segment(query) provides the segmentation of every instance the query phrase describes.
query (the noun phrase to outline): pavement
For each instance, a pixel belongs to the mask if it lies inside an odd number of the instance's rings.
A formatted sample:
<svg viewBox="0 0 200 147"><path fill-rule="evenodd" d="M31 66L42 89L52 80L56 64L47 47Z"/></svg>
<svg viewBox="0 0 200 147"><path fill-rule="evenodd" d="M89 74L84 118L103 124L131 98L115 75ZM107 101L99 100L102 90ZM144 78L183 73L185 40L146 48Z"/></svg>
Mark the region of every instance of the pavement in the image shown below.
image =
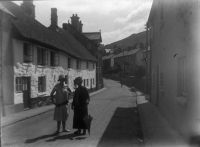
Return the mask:
<svg viewBox="0 0 200 147"><path fill-rule="evenodd" d="M47 105L49 106L44 106L32 109L30 109L16 113L12 114L10 114L7 116L1 118L1 127L5 127L16 123L30 118L35 116L40 115L44 113L48 113L46 112L51 111L54 109L54 105ZM105 90L107 88L103 88L94 92L90 93L90 96L92 96L101 92ZM72 101L73 100L70 100L70 104Z"/></svg>
<svg viewBox="0 0 200 147"><path fill-rule="evenodd" d="M189 146L188 142L184 140L182 136L175 130L171 127L167 120L163 117L156 106L152 104L147 100L147 96L146 96L140 92L137 92L137 105L139 113L140 119L141 124L143 132L143 137L144 145L146 147L171 147L187 147Z"/></svg>

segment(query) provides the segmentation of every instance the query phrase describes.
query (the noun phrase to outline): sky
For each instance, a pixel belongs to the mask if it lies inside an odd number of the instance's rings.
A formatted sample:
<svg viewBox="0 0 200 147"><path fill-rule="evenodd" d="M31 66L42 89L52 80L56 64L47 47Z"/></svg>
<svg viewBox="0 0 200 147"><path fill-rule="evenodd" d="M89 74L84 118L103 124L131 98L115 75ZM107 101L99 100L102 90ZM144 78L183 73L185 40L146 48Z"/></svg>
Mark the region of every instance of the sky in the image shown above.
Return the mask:
<svg viewBox="0 0 200 147"><path fill-rule="evenodd" d="M102 44L108 44L114 42L127 37L134 33L138 33L145 30L145 25L147 21L153 0L38 0L33 2L35 6L36 15L36 19L46 26L50 25L51 8L57 8L58 20L58 25L62 28L62 23L66 23L70 18L73 14L77 14L80 18L83 24L83 32L95 32L101 30L102 38ZM16 1L17 5L22 3L20 1Z"/></svg>

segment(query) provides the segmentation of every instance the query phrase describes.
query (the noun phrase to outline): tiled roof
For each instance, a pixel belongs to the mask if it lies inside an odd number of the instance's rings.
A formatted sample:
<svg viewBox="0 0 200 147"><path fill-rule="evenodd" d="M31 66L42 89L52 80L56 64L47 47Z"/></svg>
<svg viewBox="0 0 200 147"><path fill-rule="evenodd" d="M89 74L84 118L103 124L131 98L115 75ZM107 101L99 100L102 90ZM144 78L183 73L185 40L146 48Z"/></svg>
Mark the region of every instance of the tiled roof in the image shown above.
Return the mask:
<svg viewBox="0 0 200 147"><path fill-rule="evenodd" d="M101 43L102 39L101 36L101 32L86 32L82 33L89 39L92 40L99 40Z"/></svg>
<svg viewBox="0 0 200 147"><path fill-rule="evenodd" d="M72 56L80 59L87 60L96 61L96 58L89 53L86 48L79 43L74 37L67 32L65 33L54 31L46 27L36 20L27 16L21 8L17 5L12 2L8 2L3 1L5 2L1 2L4 7L6 7L9 11L15 15L17 19L12 19L13 24L21 35L25 38L43 43L44 44L63 51Z"/></svg>

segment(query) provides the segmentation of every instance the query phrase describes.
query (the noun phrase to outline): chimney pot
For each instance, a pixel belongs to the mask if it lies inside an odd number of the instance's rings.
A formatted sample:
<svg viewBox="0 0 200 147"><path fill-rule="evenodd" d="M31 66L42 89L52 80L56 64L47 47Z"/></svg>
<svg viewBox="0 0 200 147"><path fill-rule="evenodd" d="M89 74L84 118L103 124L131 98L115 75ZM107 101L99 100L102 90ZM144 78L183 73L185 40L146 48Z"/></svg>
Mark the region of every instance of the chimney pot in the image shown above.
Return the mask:
<svg viewBox="0 0 200 147"><path fill-rule="evenodd" d="M23 3L21 5L22 9L26 12L26 14L33 18L35 18L35 7L33 3L33 0L28 0L30 1L24 0L23 1Z"/></svg>

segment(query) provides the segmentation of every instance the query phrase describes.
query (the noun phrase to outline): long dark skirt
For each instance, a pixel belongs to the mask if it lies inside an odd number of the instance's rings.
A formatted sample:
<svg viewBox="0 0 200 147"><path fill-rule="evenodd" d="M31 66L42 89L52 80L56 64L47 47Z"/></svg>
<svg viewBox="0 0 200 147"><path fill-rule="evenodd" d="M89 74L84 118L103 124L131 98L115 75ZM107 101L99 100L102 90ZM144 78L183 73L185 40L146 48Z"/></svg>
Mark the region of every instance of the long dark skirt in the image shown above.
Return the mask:
<svg viewBox="0 0 200 147"><path fill-rule="evenodd" d="M88 107L87 106L83 106L81 107L75 107L74 110L73 124L73 128L76 129L87 129L86 125L84 121L84 117L88 115Z"/></svg>

